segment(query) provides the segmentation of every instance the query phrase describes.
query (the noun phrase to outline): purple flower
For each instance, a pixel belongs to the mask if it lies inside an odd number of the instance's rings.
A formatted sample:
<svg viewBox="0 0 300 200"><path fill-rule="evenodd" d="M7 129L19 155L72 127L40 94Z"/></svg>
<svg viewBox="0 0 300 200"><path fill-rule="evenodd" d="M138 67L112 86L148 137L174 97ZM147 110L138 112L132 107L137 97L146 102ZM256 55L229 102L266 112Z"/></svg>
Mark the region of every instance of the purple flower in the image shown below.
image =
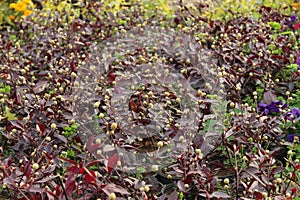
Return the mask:
<svg viewBox="0 0 300 200"><path fill-rule="evenodd" d="M297 17L293 15L289 17L291 18L290 19L292 23L295 22Z"/></svg>
<svg viewBox="0 0 300 200"><path fill-rule="evenodd" d="M297 61L298 67L299 71L300 69L300 59L299 57Z"/></svg>
<svg viewBox="0 0 300 200"><path fill-rule="evenodd" d="M271 104L265 104L261 102L259 103L258 108L259 111L264 112L265 115L268 115L272 113L280 113L280 107L283 108L284 108L288 105L282 103L281 99L280 101L276 102L272 102Z"/></svg>
<svg viewBox="0 0 300 200"><path fill-rule="evenodd" d="M293 142L295 134L288 134L286 137L287 141L292 142Z"/></svg>
<svg viewBox="0 0 300 200"><path fill-rule="evenodd" d="M296 117L294 118L298 118L300 115L300 109L298 108L293 108L291 113Z"/></svg>
<svg viewBox="0 0 300 200"><path fill-rule="evenodd" d="M299 140L299 136L294 134L288 134L286 138L287 138L287 141L292 142L293 142L295 138L297 139L298 138Z"/></svg>
<svg viewBox="0 0 300 200"><path fill-rule="evenodd" d="M292 111L287 113L287 118L290 120L296 119L296 118L300 117L300 109L298 108L293 108ZM294 115L293 116L293 117L290 116Z"/></svg>

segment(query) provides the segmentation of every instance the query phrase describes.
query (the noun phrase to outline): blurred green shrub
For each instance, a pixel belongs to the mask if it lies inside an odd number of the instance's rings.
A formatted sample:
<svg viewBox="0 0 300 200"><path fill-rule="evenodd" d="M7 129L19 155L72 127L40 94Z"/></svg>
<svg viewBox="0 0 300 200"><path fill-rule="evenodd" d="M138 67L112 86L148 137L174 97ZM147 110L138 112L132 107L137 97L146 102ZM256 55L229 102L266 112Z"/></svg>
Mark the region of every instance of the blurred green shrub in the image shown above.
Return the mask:
<svg viewBox="0 0 300 200"><path fill-rule="evenodd" d="M213 19L229 19L237 16L233 16L232 13L237 14L243 16L250 16L250 15L256 18L260 18L260 14L258 12L259 8L262 6L270 7L276 9L280 9L281 12L285 14L289 15L293 12L297 12L299 8L299 5L292 0L242 0L238 1L234 0L223 0L219 1L214 1L212 2L208 5L209 9L203 14L206 16Z"/></svg>
<svg viewBox="0 0 300 200"><path fill-rule="evenodd" d="M288 15L297 13L299 10L299 3L297 3L293 0L242 0L238 1L234 0L218 0L214 1L198 0L183 0L183 5L187 7L190 12L197 16L200 15L212 19L217 20L221 20L225 19L226 20L238 17L239 16L251 16L257 18L261 17L258 11L263 6L270 7L275 9L279 9L281 13ZM173 0L175 6L176 0Z"/></svg>
<svg viewBox="0 0 300 200"><path fill-rule="evenodd" d="M15 1L9 0L5 0L0 2L0 30L6 26L8 25L11 26L14 24L14 21L22 17L25 17L31 14L33 11L35 7L35 6L31 0L21 0Z"/></svg>
<svg viewBox="0 0 300 200"><path fill-rule="evenodd" d="M154 1L150 0L107 0L95 1L87 0L89 1L77 0L54 0L34 1L35 3L31 0L4 0L0 2L0 30L5 25L13 26L15 20L18 20L19 18L28 16L38 8L44 12L49 12L47 11L64 13L66 22L70 22L84 13L89 14L84 12L88 4L97 2L102 4L103 10L100 12L113 14L114 16L123 10L131 8L138 5L146 14L146 16L150 18L158 13L159 13L168 18L172 18L175 10L180 0L158 0ZM291 14L299 11L299 3L295 3L294 0L243 0L239 1L233 0L218 0L209 2L205 0L183 0L182 3L192 12L196 12L196 15L200 15L217 20L220 19L229 19L235 17L232 13L244 16L250 15L256 18L261 17L257 10L263 5L269 7L280 9L285 14ZM200 4L205 6L201 8L200 13L198 7Z"/></svg>
<svg viewBox="0 0 300 200"><path fill-rule="evenodd" d="M157 14L158 12L163 15L171 18L174 12L172 7L170 5L169 0L159 0L155 1L149 0L104 0L93 2L95 1L71 0L45 0L41 2L37 1L25 0L20 0L16 1L10 0L5 0L0 3L1 10L0 15L0 29L2 25L14 25L14 21L20 19L18 18L29 16L33 12L37 11L37 8L43 12L49 13L49 11L54 12L58 12L63 13L66 17L66 22L70 22L79 17L84 13L89 14L84 12L89 3L99 3L103 5L102 8L104 9L100 12L107 13L111 13L115 15L125 9L129 9L133 7L133 6L137 6L144 11L149 18Z"/></svg>

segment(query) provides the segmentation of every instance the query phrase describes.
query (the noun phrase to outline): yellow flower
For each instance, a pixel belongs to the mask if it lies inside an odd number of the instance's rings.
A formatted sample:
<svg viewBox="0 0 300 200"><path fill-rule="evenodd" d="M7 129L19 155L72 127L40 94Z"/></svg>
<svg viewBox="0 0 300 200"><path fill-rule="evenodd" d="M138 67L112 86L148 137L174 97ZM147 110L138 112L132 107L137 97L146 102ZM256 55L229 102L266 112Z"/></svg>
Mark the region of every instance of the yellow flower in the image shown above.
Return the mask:
<svg viewBox="0 0 300 200"><path fill-rule="evenodd" d="M11 15L10 14L9 18L12 22L13 21L15 20L15 16Z"/></svg>
<svg viewBox="0 0 300 200"><path fill-rule="evenodd" d="M9 8L13 8L15 11L20 12L25 11L27 7L27 4L24 2L18 2L16 3L11 3L9 6Z"/></svg>
<svg viewBox="0 0 300 200"><path fill-rule="evenodd" d="M21 1L27 4L31 3L31 0L23 0Z"/></svg>
<svg viewBox="0 0 300 200"><path fill-rule="evenodd" d="M27 16L31 14L33 12L30 10L24 10L24 16Z"/></svg>
<svg viewBox="0 0 300 200"><path fill-rule="evenodd" d="M17 5L16 3L11 3L9 6L10 9L13 9L11 8L15 9Z"/></svg>
<svg viewBox="0 0 300 200"><path fill-rule="evenodd" d="M292 3L291 5L295 10L299 10L300 6L300 4L298 3Z"/></svg>

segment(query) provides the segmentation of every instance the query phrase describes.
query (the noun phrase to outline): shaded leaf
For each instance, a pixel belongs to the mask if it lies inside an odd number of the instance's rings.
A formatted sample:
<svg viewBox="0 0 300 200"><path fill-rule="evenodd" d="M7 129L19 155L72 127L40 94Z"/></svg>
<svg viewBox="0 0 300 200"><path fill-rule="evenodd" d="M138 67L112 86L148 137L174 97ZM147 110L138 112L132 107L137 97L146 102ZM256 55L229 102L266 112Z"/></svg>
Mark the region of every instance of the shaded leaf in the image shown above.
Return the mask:
<svg viewBox="0 0 300 200"><path fill-rule="evenodd" d="M109 158L107 164L106 169L107 167L107 172L109 172L109 173L117 166L118 158L117 154L115 153L114 155Z"/></svg>
<svg viewBox="0 0 300 200"><path fill-rule="evenodd" d="M168 200L177 200L178 198L178 194L176 190L174 191L169 195Z"/></svg>
<svg viewBox="0 0 300 200"><path fill-rule="evenodd" d="M214 192L209 196L212 198L229 198L231 197L227 194L223 192L216 191Z"/></svg>
<svg viewBox="0 0 300 200"><path fill-rule="evenodd" d="M59 176L57 175L55 176L49 176L41 180L35 182L38 183L45 183L49 181L57 178Z"/></svg>
<svg viewBox="0 0 300 200"><path fill-rule="evenodd" d="M263 94L265 102L268 104L271 104L272 102L276 102L276 96L274 92L275 91L270 90L268 91Z"/></svg>
<svg viewBox="0 0 300 200"><path fill-rule="evenodd" d="M33 193L42 193L44 190L42 188L33 186L31 187L30 187L29 191Z"/></svg>
<svg viewBox="0 0 300 200"><path fill-rule="evenodd" d="M49 84L48 81L42 80L42 79L38 81L33 89L33 91L35 94L39 93L43 91L47 88Z"/></svg>
<svg viewBox="0 0 300 200"><path fill-rule="evenodd" d="M102 190L108 195L114 192L114 193L118 193L126 195L130 194L127 190L120 186L116 185L112 183L107 185L102 189Z"/></svg>
<svg viewBox="0 0 300 200"><path fill-rule="evenodd" d="M29 179L31 175L32 170L31 166L31 162L27 162L24 167L24 175Z"/></svg>
<svg viewBox="0 0 300 200"><path fill-rule="evenodd" d="M177 186L181 191L186 192L187 190L186 186L185 188L185 183L181 180L180 179L177 183Z"/></svg>

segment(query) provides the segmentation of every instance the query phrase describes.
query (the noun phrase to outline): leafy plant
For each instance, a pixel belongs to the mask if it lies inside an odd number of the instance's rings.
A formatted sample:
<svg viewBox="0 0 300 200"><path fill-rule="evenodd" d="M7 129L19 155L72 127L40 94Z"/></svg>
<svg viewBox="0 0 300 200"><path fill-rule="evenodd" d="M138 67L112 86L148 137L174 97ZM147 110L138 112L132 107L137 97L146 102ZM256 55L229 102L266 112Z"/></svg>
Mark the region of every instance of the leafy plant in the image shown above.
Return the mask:
<svg viewBox="0 0 300 200"><path fill-rule="evenodd" d="M69 137L75 135L77 133L77 129L79 125L80 124L73 123L72 125L64 127L64 131L62 133L64 136Z"/></svg>
<svg viewBox="0 0 300 200"><path fill-rule="evenodd" d="M168 1L77 1L46 1L36 10L26 17L21 17L25 12L18 12L20 20L14 20L14 26L7 26L1 31L0 44L0 86L1 106L0 129L0 183L5 190L12 191L11 199L165 199L274 199L296 199L299 194L299 101L299 24L297 3L286 4L277 10L267 6L271 1L258 3L251 1L234 2L230 1L193 4L189 2L180 1L175 9ZM13 8L5 11L5 16L15 12ZM6 2L2 4L5 9L10 5Z"/></svg>

